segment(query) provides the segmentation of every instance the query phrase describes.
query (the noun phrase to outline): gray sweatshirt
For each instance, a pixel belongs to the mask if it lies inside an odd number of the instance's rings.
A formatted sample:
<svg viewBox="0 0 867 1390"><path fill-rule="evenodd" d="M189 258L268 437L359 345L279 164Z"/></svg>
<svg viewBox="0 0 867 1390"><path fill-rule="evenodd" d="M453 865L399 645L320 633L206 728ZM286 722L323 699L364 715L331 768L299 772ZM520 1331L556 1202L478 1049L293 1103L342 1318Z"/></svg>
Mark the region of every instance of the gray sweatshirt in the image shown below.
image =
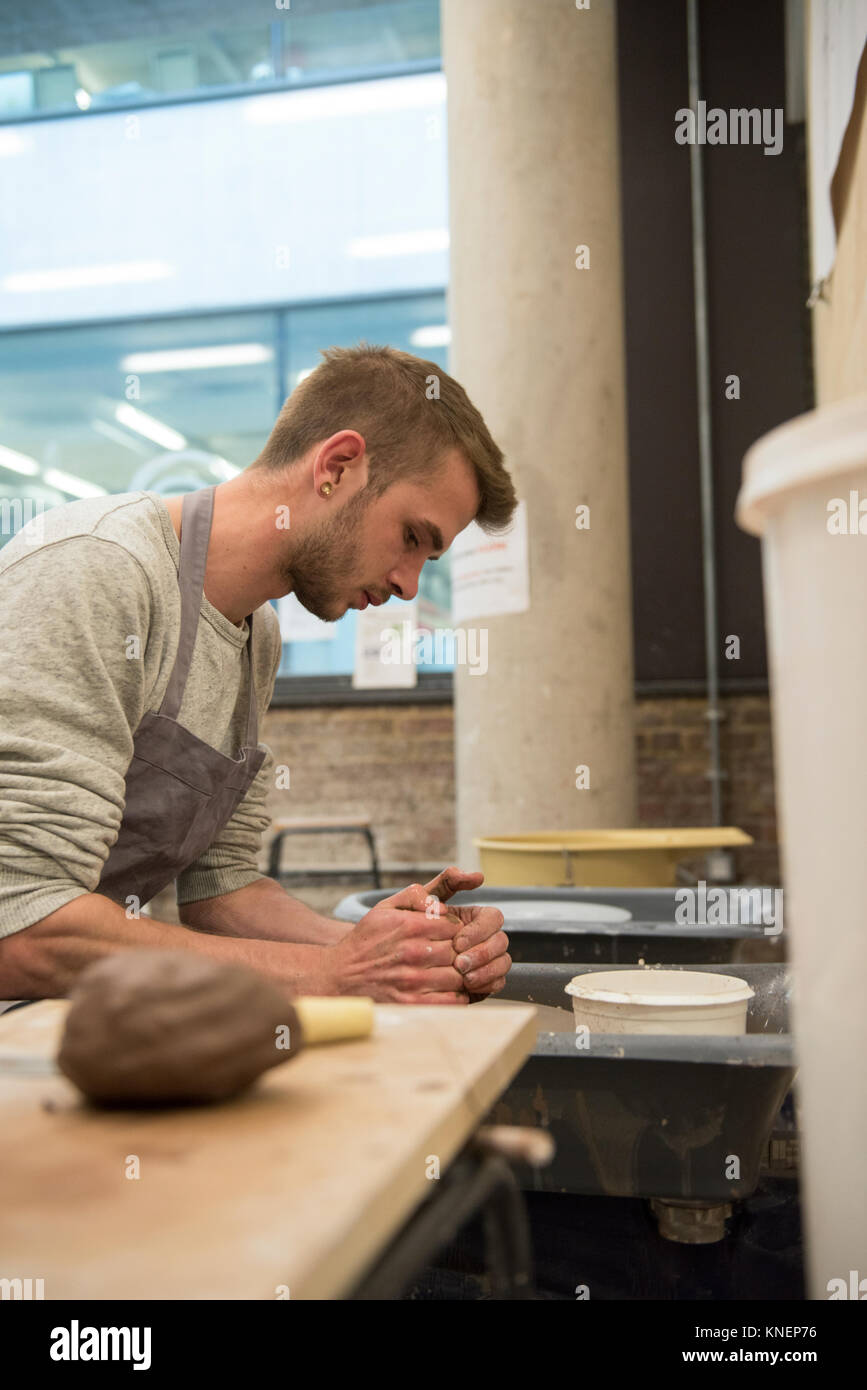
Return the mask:
<svg viewBox="0 0 867 1390"><path fill-rule="evenodd" d="M180 632L179 543L168 512L156 493L142 492L77 501L43 513L0 550L0 937L25 928L82 894L96 891L102 868L119 831L124 808L125 775L133 753L133 736L145 712L158 710L173 666ZM227 755L236 757L245 735L247 622L239 629L203 597L196 643L179 719L190 731ZM179 905L231 891L261 878L256 862L261 838L270 818L264 807L274 761L270 753L228 824L206 852L177 879ZM260 720L271 698L282 651L275 610L266 603L254 615L254 676Z"/></svg>

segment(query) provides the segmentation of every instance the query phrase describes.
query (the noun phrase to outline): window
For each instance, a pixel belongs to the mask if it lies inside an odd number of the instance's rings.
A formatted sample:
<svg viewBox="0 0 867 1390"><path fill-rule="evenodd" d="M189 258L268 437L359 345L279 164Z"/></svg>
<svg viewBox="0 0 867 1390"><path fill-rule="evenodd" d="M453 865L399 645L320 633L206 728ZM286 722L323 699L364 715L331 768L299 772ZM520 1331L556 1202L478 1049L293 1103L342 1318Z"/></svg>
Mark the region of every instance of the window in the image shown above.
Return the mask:
<svg viewBox="0 0 867 1390"><path fill-rule="evenodd" d="M33 514L80 497L143 490L175 495L226 480L250 463L262 448L284 399L320 359L319 348L366 340L415 352L446 368L447 340L444 294L436 293L255 312L168 318L103 325L0 333L0 546ZM285 641L280 677L342 678L344 688L353 669L356 612L343 617L326 639ZM449 627L450 587L447 558L423 572L418 602L418 622L435 627ZM451 663L419 668L423 672L448 672ZM394 599L396 622L403 605Z"/></svg>
<svg viewBox="0 0 867 1390"><path fill-rule="evenodd" d="M69 5L52 17L52 46L45 48L44 18L37 10L0 16L0 121L25 120L44 115L79 114L244 90L281 87L400 72L440 65L439 0L320 0L287 2L270 6L273 18L260 17L258 23L235 24L230 5L202 4L198 20L195 4L184 5L176 15L165 5L156 17L145 7L122 5L99 16L104 42L87 42L93 22Z"/></svg>

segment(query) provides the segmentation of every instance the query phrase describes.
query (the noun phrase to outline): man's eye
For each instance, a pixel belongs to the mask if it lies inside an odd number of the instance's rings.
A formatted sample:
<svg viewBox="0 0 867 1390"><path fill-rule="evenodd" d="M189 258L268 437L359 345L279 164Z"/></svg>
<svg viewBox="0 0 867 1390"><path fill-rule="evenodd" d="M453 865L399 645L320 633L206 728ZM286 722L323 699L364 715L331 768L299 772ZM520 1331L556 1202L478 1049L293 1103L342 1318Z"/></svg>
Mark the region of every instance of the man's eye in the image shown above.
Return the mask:
<svg viewBox="0 0 867 1390"><path fill-rule="evenodd" d="M414 531L410 528L407 528L406 536L408 543L416 547L418 546L419 542L418 538Z"/></svg>

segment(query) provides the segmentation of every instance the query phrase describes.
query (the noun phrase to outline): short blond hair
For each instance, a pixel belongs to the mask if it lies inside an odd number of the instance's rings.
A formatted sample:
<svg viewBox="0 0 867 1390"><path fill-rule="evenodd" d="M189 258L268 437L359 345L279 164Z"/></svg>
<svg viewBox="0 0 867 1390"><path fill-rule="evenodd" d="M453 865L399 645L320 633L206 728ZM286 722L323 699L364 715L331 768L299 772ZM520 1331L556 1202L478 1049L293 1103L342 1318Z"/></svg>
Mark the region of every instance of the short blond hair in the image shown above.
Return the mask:
<svg viewBox="0 0 867 1390"><path fill-rule="evenodd" d="M354 347L331 347L322 351L323 361L297 386L284 404L266 444L253 466L277 469L293 464L315 445L342 429L355 429L364 437L370 462L370 487L379 495L399 479L430 477L438 471L446 451L458 447L474 470L481 500L475 519L485 531L500 531L510 523L516 504L516 493L502 456L481 415L459 383L435 363L394 348L361 343Z"/></svg>

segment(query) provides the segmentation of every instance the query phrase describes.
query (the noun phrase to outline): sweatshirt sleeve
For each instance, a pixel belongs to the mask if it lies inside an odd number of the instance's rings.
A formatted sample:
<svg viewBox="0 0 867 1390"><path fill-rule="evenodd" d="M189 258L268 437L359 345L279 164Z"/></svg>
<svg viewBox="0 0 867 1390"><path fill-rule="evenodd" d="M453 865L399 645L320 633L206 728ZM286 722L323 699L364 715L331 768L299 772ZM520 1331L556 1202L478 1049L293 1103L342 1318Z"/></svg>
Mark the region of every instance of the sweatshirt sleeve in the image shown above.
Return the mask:
<svg viewBox="0 0 867 1390"><path fill-rule="evenodd" d="M270 748L259 740L259 746L267 749L266 757L256 777L227 824L208 848L177 879L177 906L232 892L264 877L258 866L262 837L272 818L267 806L268 795L274 784L274 758ZM270 659L262 666L257 662L257 668L261 674L256 686L260 722L270 703L282 655L282 643L275 611L268 605L262 612L261 634Z"/></svg>
<svg viewBox="0 0 867 1390"><path fill-rule="evenodd" d="M80 895L94 891L121 824L127 770L133 753L133 736L146 707L156 654L147 650L153 602L148 577L137 559L114 541L82 534L46 544L5 565L0 576L0 937L28 927Z"/></svg>

